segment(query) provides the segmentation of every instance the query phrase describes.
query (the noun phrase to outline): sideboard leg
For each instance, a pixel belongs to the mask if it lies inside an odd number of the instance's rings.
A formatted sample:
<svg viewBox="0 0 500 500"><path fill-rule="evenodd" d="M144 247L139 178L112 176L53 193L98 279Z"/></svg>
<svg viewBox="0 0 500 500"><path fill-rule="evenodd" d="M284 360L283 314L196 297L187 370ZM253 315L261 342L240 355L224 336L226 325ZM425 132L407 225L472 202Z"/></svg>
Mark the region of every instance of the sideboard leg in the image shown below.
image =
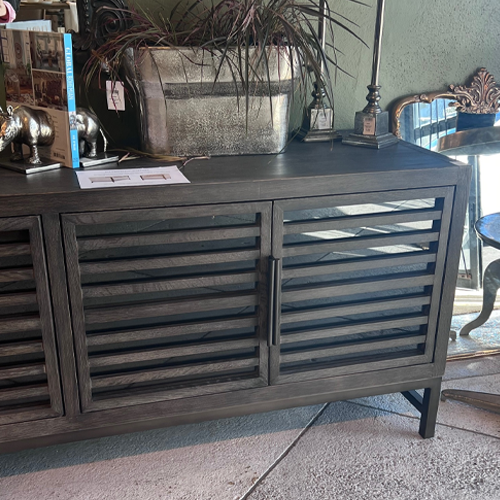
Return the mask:
<svg viewBox="0 0 500 500"><path fill-rule="evenodd" d="M419 433L424 439L433 437L435 433L435 429L437 420L437 415L440 399L441 379L434 381L430 387L424 389L423 397L415 391L406 391L401 394L421 413Z"/></svg>
<svg viewBox="0 0 500 500"><path fill-rule="evenodd" d="M435 429L437 420L437 416L440 399L441 380L433 386L424 390L423 403L420 422L419 433L424 439L433 437L435 433Z"/></svg>

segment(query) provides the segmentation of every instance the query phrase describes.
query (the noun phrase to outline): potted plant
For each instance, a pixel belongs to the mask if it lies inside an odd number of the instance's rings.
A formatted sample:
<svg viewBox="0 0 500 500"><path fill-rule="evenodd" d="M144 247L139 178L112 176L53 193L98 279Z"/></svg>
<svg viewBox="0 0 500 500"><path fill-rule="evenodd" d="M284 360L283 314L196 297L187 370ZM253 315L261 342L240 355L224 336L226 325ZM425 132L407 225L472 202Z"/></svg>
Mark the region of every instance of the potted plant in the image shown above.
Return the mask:
<svg viewBox="0 0 500 500"><path fill-rule="evenodd" d="M133 8L124 11L131 25L127 30L110 34L92 54L84 68L84 77L88 86L94 77L101 78L105 69L106 77L115 81L124 78L131 84L138 101L142 148L147 153L179 155L269 153L281 152L286 144L291 101L299 102L305 110L313 83L322 88L324 102L333 107L332 76L329 67L343 71L337 63L337 49L333 44L335 29L342 29L364 44L355 31L356 25L331 9L324 0L193 0L189 2L179 1L166 16L161 10L155 14ZM323 37L318 32L318 25L323 25ZM359 0L342 0L363 5Z"/></svg>

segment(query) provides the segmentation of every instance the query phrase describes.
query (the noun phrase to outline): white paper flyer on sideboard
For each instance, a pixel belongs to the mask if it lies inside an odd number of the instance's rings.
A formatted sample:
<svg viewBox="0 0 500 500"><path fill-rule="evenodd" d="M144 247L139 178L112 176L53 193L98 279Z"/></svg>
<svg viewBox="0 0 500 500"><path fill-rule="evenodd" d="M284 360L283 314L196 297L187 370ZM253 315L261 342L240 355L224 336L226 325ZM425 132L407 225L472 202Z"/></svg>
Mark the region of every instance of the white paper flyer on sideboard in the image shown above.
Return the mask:
<svg viewBox="0 0 500 500"><path fill-rule="evenodd" d="M152 185L183 184L191 182L179 171L178 166L168 166L164 167L126 169L117 169L86 171L76 172L81 189L90 189L116 187L126 187Z"/></svg>

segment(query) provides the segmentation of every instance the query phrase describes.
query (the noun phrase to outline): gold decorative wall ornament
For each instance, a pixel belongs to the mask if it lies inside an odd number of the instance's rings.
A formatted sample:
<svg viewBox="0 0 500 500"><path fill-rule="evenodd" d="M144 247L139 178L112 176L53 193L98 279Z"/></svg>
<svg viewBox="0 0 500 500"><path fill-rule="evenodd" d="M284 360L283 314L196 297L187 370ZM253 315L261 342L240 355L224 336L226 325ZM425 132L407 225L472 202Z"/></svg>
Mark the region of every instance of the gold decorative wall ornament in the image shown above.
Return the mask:
<svg viewBox="0 0 500 500"><path fill-rule="evenodd" d="M495 81L493 76L484 68L480 68L471 82L470 86L459 86L449 85L450 90L456 97L456 102L452 104L460 112L475 114L488 114L497 113L500 108L500 87Z"/></svg>

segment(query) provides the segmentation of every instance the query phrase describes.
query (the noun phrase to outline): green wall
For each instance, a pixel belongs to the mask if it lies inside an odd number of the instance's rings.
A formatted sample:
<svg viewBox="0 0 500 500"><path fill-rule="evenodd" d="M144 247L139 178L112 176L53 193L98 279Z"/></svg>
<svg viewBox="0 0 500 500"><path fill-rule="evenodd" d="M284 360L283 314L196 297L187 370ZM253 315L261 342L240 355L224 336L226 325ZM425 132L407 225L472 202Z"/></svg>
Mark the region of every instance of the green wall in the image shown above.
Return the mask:
<svg viewBox="0 0 500 500"><path fill-rule="evenodd" d="M383 39L382 82L384 86L385 103L389 103L399 96L431 90L447 89L449 84L465 84L478 67L485 67L500 81L500 2L496 0L387 0L387 21Z"/></svg>
<svg viewBox="0 0 500 500"><path fill-rule="evenodd" d="M386 110L397 97L433 90L446 89L449 84L464 84L478 67L485 67L500 80L500 0L386 0L386 6L380 78L382 100L380 105ZM371 81L371 51L349 36L339 32L337 36L337 44L344 54L339 56L339 64L355 78L338 73L335 90L336 128L352 128L355 112L365 107L366 87ZM330 7L357 23L356 31L372 48L373 42L376 7L376 0L363 0L372 7L367 8L344 0L328 0ZM135 0L141 7L156 10L161 5L170 6L177 0Z"/></svg>
<svg viewBox="0 0 500 500"><path fill-rule="evenodd" d="M380 79L382 100L380 105L387 110L398 97L434 90L447 90L448 84L465 84L478 67L486 67L500 82L500 0L386 0ZM353 126L354 113L365 106L366 86L371 81L371 51L342 36L342 50L346 54L343 58L347 70L357 78L351 79L340 74L336 87L336 127L349 128ZM373 7L345 6L345 0L329 0L330 6L339 5L339 9L360 25L359 34L372 48L375 20L376 0L365 0Z"/></svg>

